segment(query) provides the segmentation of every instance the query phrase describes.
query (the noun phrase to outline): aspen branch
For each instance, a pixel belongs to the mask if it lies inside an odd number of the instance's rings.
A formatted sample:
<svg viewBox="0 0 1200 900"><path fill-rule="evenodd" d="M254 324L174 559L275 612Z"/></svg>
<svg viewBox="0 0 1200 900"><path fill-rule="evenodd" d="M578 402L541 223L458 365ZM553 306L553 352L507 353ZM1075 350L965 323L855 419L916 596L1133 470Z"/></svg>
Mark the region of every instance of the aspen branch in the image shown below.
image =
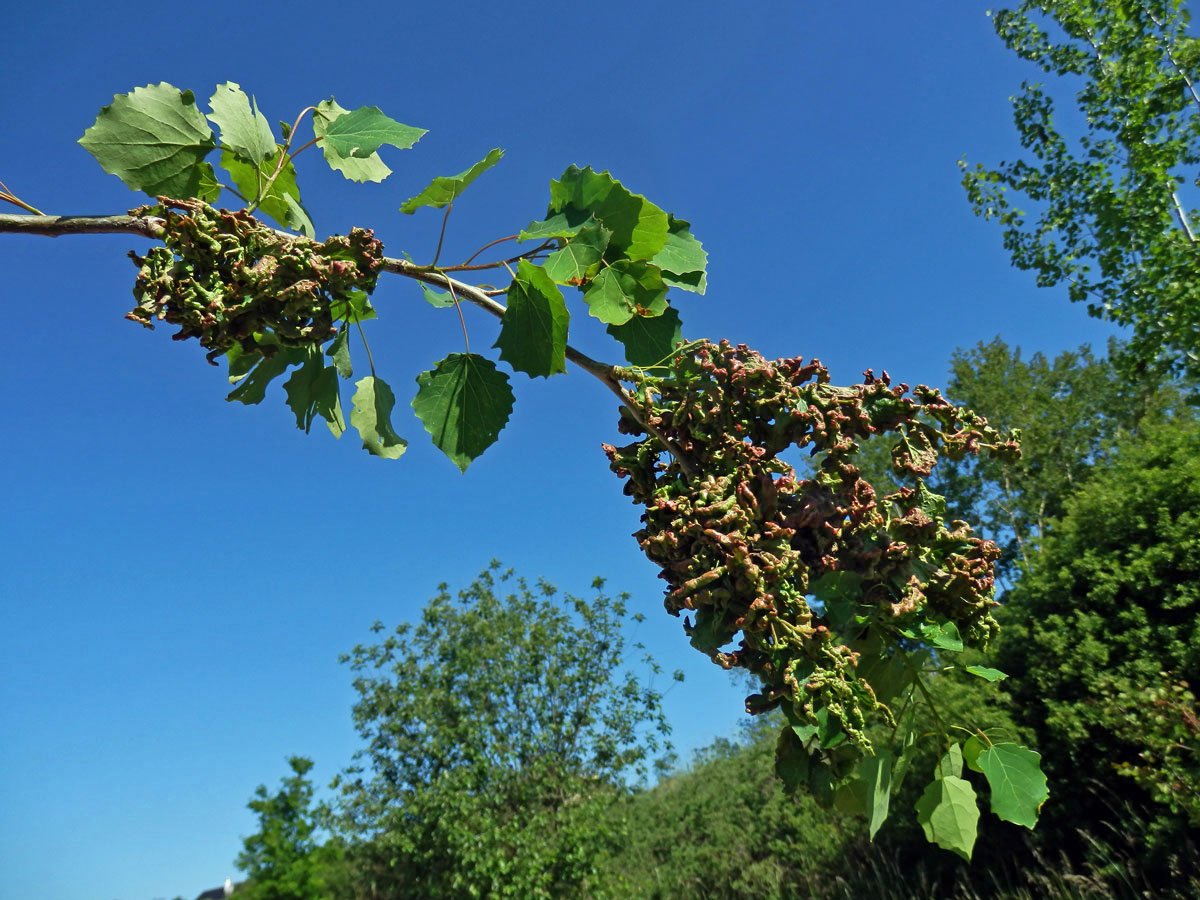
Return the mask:
<svg viewBox="0 0 1200 900"><path fill-rule="evenodd" d="M131 234L157 239L164 235L164 220L154 216L112 215L96 216L40 216L16 214L0 214L0 233L28 234L51 237L87 234ZM684 472L690 476L695 474L694 468L678 447L642 416L635 403L619 380L616 366L596 360L567 344L564 354L572 363L598 379L619 399L625 410L646 432L653 435L678 461ZM451 291L501 320L508 309L482 289L402 259L383 257L383 270ZM291 240L316 242L297 234L276 230Z"/></svg>
<svg viewBox="0 0 1200 900"><path fill-rule="evenodd" d="M0 233L31 234L52 237L80 234L93 234L116 233L134 234L156 239L162 237L164 221L160 218L151 216L113 215L93 216L71 216L0 214Z"/></svg>

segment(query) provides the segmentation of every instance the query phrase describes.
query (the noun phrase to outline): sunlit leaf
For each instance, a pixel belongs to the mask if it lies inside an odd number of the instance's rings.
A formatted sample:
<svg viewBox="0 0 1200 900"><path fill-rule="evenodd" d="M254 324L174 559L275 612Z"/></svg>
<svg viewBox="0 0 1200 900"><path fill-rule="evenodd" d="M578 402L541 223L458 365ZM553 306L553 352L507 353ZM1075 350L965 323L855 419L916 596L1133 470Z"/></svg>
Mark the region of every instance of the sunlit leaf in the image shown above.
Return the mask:
<svg viewBox="0 0 1200 900"><path fill-rule="evenodd" d="M399 123L382 113L377 107L363 107L333 118L326 123L321 141L324 148L337 157L367 159L385 144L402 149L409 149L428 131Z"/></svg>
<svg viewBox="0 0 1200 900"><path fill-rule="evenodd" d="M335 437L340 437L345 428L340 402L340 394L337 368L325 367L319 347L310 347L304 365L293 373L291 378L284 385L288 404L296 416L298 427L308 433L312 423L318 415L324 419Z"/></svg>
<svg viewBox="0 0 1200 900"><path fill-rule="evenodd" d="M961 777L963 765L963 756L961 746L957 743L952 743L945 754L940 758L935 770L935 778L940 779L950 776Z"/></svg>
<svg viewBox="0 0 1200 900"><path fill-rule="evenodd" d="M549 214L562 212L570 208L591 214L612 232L610 247L616 252L634 260L649 260L663 249L667 241L669 226L667 214L644 197L630 192L607 172L596 173L589 167L581 170L571 165L559 180L551 182L551 199Z"/></svg>
<svg viewBox="0 0 1200 900"><path fill-rule="evenodd" d="M335 368L342 379L349 379L353 374L349 345L349 331L348 326L344 324L336 337L325 353L333 360Z"/></svg>
<svg viewBox="0 0 1200 900"><path fill-rule="evenodd" d="M997 669L983 666L974 665L965 667L965 671L991 682L997 682L1008 678L1007 674Z"/></svg>
<svg viewBox="0 0 1200 900"><path fill-rule="evenodd" d="M634 366L650 366L661 362L669 357L671 353L682 341L681 322L678 312L672 307L668 307L661 315L650 317L634 316L622 325L609 325L606 331L623 345L626 360Z"/></svg>
<svg viewBox="0 0 1200 900"><path fill-rule="evenodd" d="M543 268L521 259L515 279L507 291L507 308L495 346L500 349L500 357L515 369L531 376L548 376L566 371L565 360L569 315L562 293Z"/></svg>
<svg viewBox="0 0 1200 900"><path fill-rule="evenodd" d="M1040 754L1013 743L996 743L979 754L975 762L987 779L991 792L991 810L1000 818L1032 829L1035 825L1042 805L1049 796L1046 777L1040 767Z"/></svg>
<svg viewBox="0 0 1200 900"><path fill-rule="evenodd" d="M663 269L663 281L671 286L703 294L706 288L705 274L707 255L701 244L690 232L690 223L669 215L669 229L665 246L649 261Z"/></svg>
<svg viewBox="0 0 1200 900"><path fill-rule="evenodd" d="M436 308L443 308L450 307L455 305L455 298L447 291L439 291L426 284L422 283L421 286L423 296L427 303Z"/></svg>
<svg viewBox="0 0 1200 900"><path fill-rule="evenodd" d="M331 168L342 173L346 179L358 182L381 182L393 171L386 166L377 152L364 158L339 156L323 143L322 148L325 159ZM349 111L343 108L331 99L317 105L313 120L314 135L318 138L324 138L329 123L342 116L347 115Z"/></svg>
<svg viewBox="0 0 1200 900"><path fill-rule="evenodd" d="M367 451L373 455L389 459L398 459L407 449L407 441L397 435L392 426L390 417L395 404L395 397L389 385L382 379L372 376L368 376L356 382L356 391L352 399L353 406L350 416L350 424L357 429Z"/></svg>
<svg viewBox="0 0 1200 900"><path fill-rule="evenodd" d="M591 276L602 259L612 233L597 222L592 220L580 229L578 233L568 239L565 246L549 255L544 264L545 271L556 283L578 285L581 281Z"/></svg>
<svg viewBox="0 0 1200 900"><path fill-rule="evenodd" d="M456 353L445 358L431 371L421 373L417 379L419 390L412 402L413 408L438 447L463 471L496 440L511 413L514 400L508 377L497 370L494 363L478 354Z"/></svg>
<svg viewBox="0 0 1200 900"><path fill-rule="evenodd" d="M219 126L221 142L225 147L244 158L252 165L257 165L270 156L275 155L276 143L269 123L251 100L236 83L227 82L218 86L210 99L211 120Z"/></svg>
<svg viewBox="0 0 1200 900"><path fill-rule="evenodd" d="M301 216L296 215L300 194L297 185L294 165L289 161L269 187L259 203L259 210L269 216L282 226L300 230L306 227L311 237L312 224L300 206ZM257 171L241 158L227 151L222 152L221 165L229 174L239 192L249 201L253 200L274 171L283 149L281 145L274 154L259 165Z"/></svg>
<svg viewBox="0 0 1200 900"><path fill-rule="evenodd" d="M667 289L662 280L661 271L645 262L622 260L602 269L591 282L583 298L588 305L590 314L609 325L623 325L636 315L656 316L665 312L667 305L666 297Z"/></svg>
<svg viewBox="0 0 1200 900"><path fill-rule="evenodd" d="M498 147L488 153L486 157L464 171L454 176L438 176L418 195L408 200L400 207L400 211L410 215L422 207L441 208L451 203L482 173L496 164L504 154Z"/></svg>
<svg viewBox="0 0 1200 900"><path fill-rule="evenodd" d="M105 171L117 176L130 188L155 196L164 195L175 198L197 197L205 173L201 165L204 158L216 145L213 134L191 91L181 91L166 82L137 88L129 93L114 96L113 103L102 108L94 124L86 130L79 143L94 156Z"/></svg>
<svg viewBox="0 0 1200 900"><path fill-rule="evenodd" d="M918 821L922 827L928 840L970 861L977 834L979 811L974 790L969 783L959 777L948 776L931 782L915 805Z"/></svg>

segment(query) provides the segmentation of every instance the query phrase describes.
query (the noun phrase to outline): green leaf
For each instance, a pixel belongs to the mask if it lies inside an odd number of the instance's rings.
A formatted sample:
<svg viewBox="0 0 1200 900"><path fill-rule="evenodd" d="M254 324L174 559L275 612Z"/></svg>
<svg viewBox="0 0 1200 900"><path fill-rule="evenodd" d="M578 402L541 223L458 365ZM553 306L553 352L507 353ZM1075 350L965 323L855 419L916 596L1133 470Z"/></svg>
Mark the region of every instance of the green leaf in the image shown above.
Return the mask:
<svg viewBox="0 0 1200 900"><path fill-rule="evenodd" d="M818 732L818 726L809 722L798 714L793 704L785 703L782 707L786 719L801 742L806 742Z"/></svg>
<svg viewBox="0 0 1200 900"><path fill-rule="evenodd" d="M1001 681L1007 678L1007 674L997 669L983 666L974 665L965 667L965 671L985 679L990 682L996 682Z"/></svg>
<svg viewBox="0 0 1200 900"><path fill-rule="evenodd" d="M946 498L929 490L922 479L918 479L917 488L918 503L921 509L932 519L936 521L944 520L946 515Z"/></svg>
<svg viewBox="0 0 1200 900"><path fill-rule="evenodd" d="M601 270L591 282L584 295L584 301L588 304L591 315L610 325L623 325L636 315L656 316L664 313L667 307L666 295L667 291L658 268L641 261L621 260Z"/></svg>
<svg viewBox="0 0 1200 900"><path fill-rule="evenodd" d="M612 232L591 219L577 234L567 239L565 246L549 255L544 265L545 270L552 280L558 283L578 285L593 275L603 256Z"/></svg>
<svg viewBox="0 0 1200 900"><path fill-rule="evenodd" d="M436 308L443 308L450 307L455 305L455 298L447 291L440 291L433 288L426 284L422 283L421 286L424 298L430 305Z"/></svg>
<svg viewBox="0 0 1200 900"><path fill-rule="evenodd" d="M964 742L963 747L963 754L964 760L968 768L982 775L983 771L978 764L978 758L986 748L984 743L978 736L973 735Z"/></svg>
<svg viewBox="0 0 1200 900"><path fill-rule="evenodd" d="M590 213L613 232L609 247L633 260L649 260L665 247L669 231L668 214L641 196L632 194L607 172L596 173L590 167L581 170L571 165L559 180L551 182L550 215L571 208Z"/></svg>
<svg viewBox="0 0 1200 900"><path fill-rule="evenodd" d="M864 757L859 764L856 776L850 781L839 786L835 793L835 805L842 811L851 815L864 815L868 818L869 834L871 841L888 816L892 781L892 758L889 751L883 750L876 755Z"/></svg>
<svg viewBox="0 0 1200 900"><path fill-rule="evenodd" d="M255 365L262 361L263 355L257 351L246 353L239 344L235 344L225 353L228 367L228 380L230 384L235 384L247 375Z"/></svg>
<svg viewBox="0 0 1200 900"><path fill-rule="evenodd" d="M289 192L285 192L282 197L287 210L285 220L289 226L310 238L315 238L315 228L307 212L295 197Z"/></svg>
<svg viewBox="0 0 1200 900"><path fill-rule="evenodd" d="M215 146L215 139L207 121L197 107L192 91L183 92L166 82L137 88L127 94L115 95L112 104L102 108L94 123L78 141L94 157L105 171L118 177L130 188L155 196L164 195L175 198L189 198L199 194L204 171L201 165L204 158Z"/></svg>
<svg viewBox="0 0 1200 900"><path fill-rule="evenodd" d="M950 776L962 777L963 757L961 746L957 743L952 743L945 754L941 757L935 769L935 778L940 779Z"/></svg>
<svg viewBox="0 0 1200 900"><path fill-rule="evenodd" d="M500 349L500 358L508 362L514 370L524 372L531 377L548 376L566 371L565 360L569 315L562 293L544 269L525 260L520 260L517 275L507 291L508 305L495 346Z"/></svg>
<svg viewBox="0 0 1200 900"><path fill-rule="evenodd" d="M404 453L408 443L395 433L389 417L395 405L395 397L389 385L382 379L372 376L368 376L356 382L356 391L352 399L353 406L350 416L350 424L356 428L363 442L364 449L373 455L389 459L397 459Z"/></svg>
<svg viewBox="0 0 1200 900"><path fill-rule="evenodd" d="M248 405L259 404L264 398L266 389L272 380L285 372L290 366L305 363L306 353L302 348L282 347L277 348L271 356L261 356L261 360L241 383L225 397L227 401L236 401ZM269 339L258 343L270 343Z"/></svg>
<svg viewBox="0 0 1200 900"><path fill-rule="evenodd" d="M902 629L900 633L913 639L923 641L941 649L957 652L963 651L964 647L960 633L955 623L948 621L941 624L930 622L921 623L917 629L911 628Z"/></svg>
<svg viewBox="0 0 1200 900"><path fill-rule="evenodd" d="M624 346L626 360L634 366L652 366L669 357L673 350L682 343L681 322L678 312L670 306L661 315L650 317L634 316L622 325L608 325L606 331Z"/></svg>
<svg viewBox="0 0 1200 900"><path fill-rule="evenodd" d="M917 753L917 731L915 727L916 715L916 705L911 705L901 724L901 732L903 738L900 744L900 750L894 765L892 775L893 790L898 791Z"/></svg>
<svg viewBox="0 0 1200 900"><path fill-rule="evenodd" d="M1040 754L1013 743L996 743L978 755L976 763L988 781L991 791L991 810L998 818L1033 829L1042 805L1049 796L1046 777L1040 769Z"/></svg>
<svg viewBox="0 0 1200 900"><path fill-rule="evenodd" d="M463 471L496 440L511 413L514 398L507 376L497 370L494 363L480 355L455 353L445 358L433 370L421 373L416 379L420 389L412 402L413 408L438 447Z"/></svg>
<svg viewBox="0 0 1200 900"><path fill-rule="evenodd" d="M711 607L705 606L697 610L694 624L685 618L684 623L684 630L690 639L690 644L702 653L710 654L719 650L731 641L736 629L731 629L724 617Z"/></svg>
<svg viewBox="0 0 1200 900"><path fill-rule="evenodd" d="M341 172L346 179L358 182L382 182L392 171L382 160L377 152L363 158L339 156L323 144L322 148L325 159L332 169ZM341 116L348 115L347 111L331 99L317 105L313 120L314 135L318 138L323 138L330 123Z"/></svg>
<svg viewBox="0 0 1200 900"><path fill-rule="evenodd" d="M203 161L200 165L199 185L195 194L196 198L211 204L217 201L223 188L217 179L215 172L211 164Z"/></svg>
<svg viewBox="0 0 1200 900"><path fill-rule="evenodd" d="M885 656L877 656L860 661L858 668L861 677L867 680L873 689L877 699L882 703L887 703L911 683L915 669L919 668L923 661L897 648Z"/></svg>
<svg viewBox="0 0 1200 900"><path fill-rule="evenodd" d="M810 758L810 766L808 788L815 802L823 809L828 809L834 804L834 777L832 769L826 760L818 758Z"/></svg>
<svg viewBox="0 0 1200 900"><path fill-rule="evenodd" d="M809 583L808 591L824 606L824 615L835 629L841 629L850 622L862 597L861 583L863 576L852 572L835 571L826 573Z"/></svg>
<svg viewBox="0 0 1200 900"><path fill-rule="evenodd" d="M577 234L582 228L597 221L585 212L571 210L570 212L550 215L545 220L533 222L518 234L518 241L535 240L543 241L553 238L568 238Z"/></svg>
<svg viewBox="0 0 1200 900"><path fill-rule="evenodd" d="M938 648L955 652L961 652L964 645L957 626L953 621L947 621L939 626L931 624L923 626L922 630L926 638Z"/></svg>
<svg viewBox="0 0 1200 900"><path fill-rule="evenodd" d="M503 150L496 148L488 153L486 157L458 175L436 177L421 193L405 202L399 210L404 213L411 214L423 207L441 208L451 203L481 174L495 165L503 155Z"/></svg>
<svg viewBox="0 0 1200 900"><path fill-rule="evenodd" d="M298 218L294 210L298 207L300 194L296 182L296 173L293 163L289 161L261 199L258 208L282 226L300 230L307 227L311 236L312 226L306 213ZM244 160L228 151L222 151L221 166L228 171L238 190L249 201L253 200L274 171L283 149L280 145L276 153L259 165L257 170Z"/></svg>
<svg viewBox="0 0 1200 900"><path fill-rule="evenodd" d="M358 322L367 321L377 317L366 292L354 287L347 298L332 301L330 305L331 314L334 319L351 322Z"/></svg>
<svg viewBox="0 0 1200 900"><path fill-rule="evenodd" d="M775 772L782 782L786 792L792 794L807 784L809 776L809 754L804 748L802 740L796 736L791 727L782 729L777 742L775 760Z"/></svg>
<svg viewBox="0 0 1200 900"><path fill-rule="evenodd" d="M341 378L348 379L352 376L353 372L348 340L349 336L348 324L343 324L337 336L325 353L333 360L336 369Z"/></svg>
<svg viewBox="0 0 1200 900"><path fill-rule="evenodd" d="M701 244L690 232L690 223L668 215L669 229L665 246L649 261L663 269L663 281L669 285L704 294L706 287L705 274L707 255Z"/></svg>
<svg viewBox="0 0 1200 900"><path fill-rule="evenodd" d="M955 853L969 862L977 834L979 812L975 792L969 783L959 777L949 776L931 782L915 805L919 822L924 830L927 840Z"/></svg>
<svg viewBox="0 0 1200 900"><path fill-rule="evenodd" d="M310 347L304 365L293 373L291 378L284 385L288 404L295 414L298 427L308 433L315 418L319 415L324 418L335 437L340 437L345 429L340 402L340 394L336 368L324 366L320 349L316 347Z"/></svg>
<svg viewBox="0 0 1200 900"><path fill-rule="evenodd" d="M326 124L321 140L322 146L336 157L364 159L372 156L384 143L402 149L409 149L428 131L399 123L383 114L376 106L358 108L352 112L337 116Z"/></svg>
<svg viewBox="0 0 1200 900"><path fill-rule="evenodd" d="M835 715L831 714L829 708L823 707L816 711L815 716L817 720L817 734L819 746L824 749L831 749L847 741L847 736L842 727L839 718Z"/></svg>
<svg viewBox="0 0 1200 900"><path fill-rule="evenodd" d="M268 121L259 111L257 107L235 82L227 82L218 86L210 99L211 120L219 126L221 142L225 147L244 158L252 165L258 165L269 156L273 156L277 145Z"/></svg>
<svg viewBox="0 0 1200 900"><path fill-rule="evenodd" d="M890 751L880 749L874 757L865 757L860 765L860 771L865 789L865 806L869 813L869 835L872 840L888 816L891 791L892 760Z"/></svg>

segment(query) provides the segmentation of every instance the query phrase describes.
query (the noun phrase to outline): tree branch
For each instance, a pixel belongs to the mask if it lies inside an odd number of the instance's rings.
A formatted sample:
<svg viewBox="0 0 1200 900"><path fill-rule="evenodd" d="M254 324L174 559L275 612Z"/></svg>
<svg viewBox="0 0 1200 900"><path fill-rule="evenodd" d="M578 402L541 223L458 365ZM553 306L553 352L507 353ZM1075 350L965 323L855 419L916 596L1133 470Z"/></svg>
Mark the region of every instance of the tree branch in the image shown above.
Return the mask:
<svg viewBox="0 0 1200 900"><path fill-rule="evenodd" d="M112 215L104 216L41 216L14 214L0 214L0 233L29 234L52 237L83 234L119 233L132 234L158 239L164 235L164 219L152 216ZM628 414L648 433L653 435L675 456L684 472L690 476L695 474L694 468L681 451L654 426L645 421L633 400L620 382L617 366L597 361L567 344L564 355L574 364L598 379L619 399ZM427 269L403 259L383 257L383 270L452 291L501 320L507 309L481 288ZM312 240L290 232L278 231L295 242Z"/></svg>
<svg viewBox="0 0 1200 900"><path fill-rule="evenodd" d="M31 234L53 237L78 234L123 233L139 235L152 238L160 238L163 234L163 219L151 216L111 215L103 216L63 216L8 214L0 214L0 233L12 233Z"/></svg>

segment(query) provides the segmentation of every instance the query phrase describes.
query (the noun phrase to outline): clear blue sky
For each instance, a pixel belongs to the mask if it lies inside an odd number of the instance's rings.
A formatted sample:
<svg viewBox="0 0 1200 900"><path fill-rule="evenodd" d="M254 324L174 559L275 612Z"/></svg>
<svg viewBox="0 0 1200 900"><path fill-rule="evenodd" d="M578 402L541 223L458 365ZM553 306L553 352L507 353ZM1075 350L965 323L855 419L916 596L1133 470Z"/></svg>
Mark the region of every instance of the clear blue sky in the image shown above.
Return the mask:
<svg viewBox="0 0 1200 900"><path fill-rule="evenodd" d="M17 394L0 437L0 630L0 855L3 896L28 900L138 900L194 894L223 882L254 819L244 806L258 783L276 784L291 753L312 756L321 783L347 763L357 743L350 721L351 678L335 657L369 636L370 622L413 619L441 580L461 587L492 558L580 593L598 573L649 616L639 636L668 669L684 668L688 680L668 695L669 714L683 755L738 726L744 689L689 648L678 621L662 614L660 583L630 536L639 520L599 447L617 438L615 402L598 383L578 371L546 381L515 374L516 410L500 441L462 476L404 411L417 373L462 346L456 317L427 307L414 284L388 277L374 295L382 319L370 331L379 368L401 395L395 425L411 442L402 461L377 461L318 425L309 437L296 430L277 386L259 408L226 403L223 371L205 366L201 349L124 321L134 272L125 251L147 243L122 236L51 239L0 235L0 292L8 319L0 379ZM381 185L351 185L310 154L300 158L301 190L321 234L372 225L393 255L431 256L439 216L396 211L433 176L461 171L497 145L508 155L455 205L446 258L517 230L545 212L548 182L571 163L604 169L691 224L710 254L708 295L678 297L686 335L744 341L769 356L819 356L843 384L871 366L903 381L942 384L952 350L998 335L1032 353L1102 342L1109 330L1008 264L998 228L973 218L959 185L958 158L994 163L1017 152L1006 98L1036 73L1003 50L979 1L841 5L810 2L410 3L21 4L8 9L0 99L0 180L47 213L113 213L142 202L75 143L103 104L136 86L163 81L194 90L204 107L217 82L239 81L274 123L332 95L347 109L367 104L430 132L412 151L382 151L395 174ZM607 337L577 304L571 342L608 358ZM468 321L476 348L492 343L498 323L477 311Z"/></svg>

